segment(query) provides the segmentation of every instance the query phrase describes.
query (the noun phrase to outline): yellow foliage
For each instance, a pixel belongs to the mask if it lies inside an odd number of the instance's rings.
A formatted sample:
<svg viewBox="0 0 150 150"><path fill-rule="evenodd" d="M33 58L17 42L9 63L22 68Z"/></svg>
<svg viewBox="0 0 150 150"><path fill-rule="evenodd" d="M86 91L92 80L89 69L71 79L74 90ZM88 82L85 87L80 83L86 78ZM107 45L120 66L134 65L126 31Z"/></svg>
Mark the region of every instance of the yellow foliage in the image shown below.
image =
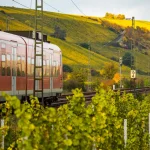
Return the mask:
<svg viewBox="0 0 150 150"><path fill-rule="evenodd" d="M118 73L116 73L113 78L113 80L116 82L114 83L118 83L120 80L120 74Z"/></svg>
<svg viewBox="0 0 150 150"><path fill-rule="evenodd" d="M104 65L103 69L101 71L100 69L100 74L106 79L112 79L114 75L117 71L118 68L117 67L115 63L111 62L106 62Z"/></svg>
<svg viewBox="0 0 150 150"><path fill-rule="evenodd" d="M109 87L110 87L114 84L114 80L109 80L111 79L107 80L103 80L101 84L103 84L103 88L106 89Z"/></svg>
<svg viewBox="0 0 150 150"><path fill-rule="evenodd" d="M100 69L100 74L103 75L104 75L105 71L103 68L101 71Z"/></svg>
<svg viewBox="0 0 150 150"><path fill-rule="evenodd" d="M67 124L67 128L70 132L72 130L72 126L68 125Z"/></svg>

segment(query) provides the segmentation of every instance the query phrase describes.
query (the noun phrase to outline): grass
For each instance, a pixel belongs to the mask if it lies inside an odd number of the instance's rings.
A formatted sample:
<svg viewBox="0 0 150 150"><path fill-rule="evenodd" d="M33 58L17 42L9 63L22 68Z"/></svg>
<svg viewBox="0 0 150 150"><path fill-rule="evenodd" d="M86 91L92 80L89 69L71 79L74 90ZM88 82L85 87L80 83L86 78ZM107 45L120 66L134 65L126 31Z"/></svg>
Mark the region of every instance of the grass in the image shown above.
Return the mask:
<svg viewBox="0 0 150 150"><path fill-rule="evenodd" d="M128 50L107 45L111 41L117 37L118 35L108 29L101 26L101 18L92 17L75 15L71 15L51 12L44 12L44 31L48 36L49 40L53 43L57 45L61 48L63 55L63 63L68 65L72 67L88 67L90 60L91 67L94 69L100 70L103 66L105 62L113 61L110 58L114 57L118 58L124 54ZM1 9L11 16L16 18L9 23L10 30L32 30L34 27L34 14L35 14L34 10L25 9L10 7L0 7L0 11ZM147 72L148 70L147 65L148 59L149 61L149 56L142 54L138 52L135 52L136 63L136 67L140 70ZM54 28L57 26L66 31L67 35L65 42L59 39L53 38L50 35L54 32ZM132 22L131 20L119 20L109 19L108 21L118 24L124 27L131 26ZM6 28L6 16L0 12L0 28L4 31ZM135 21L136 26L144 27L150 30L150 22L146 21ZM82 43L89 43L91 46L91 52L88 50L79 46ZM126 76L130 76L130 68L123 66L123 74ZM117 65L119 63L115 62Z"/></svg>
<svg viewBox="0 0 150 150"><path fill-rule="evenodd" d="M125 27L130 26L132 26L132 20L124 20L110 19L103 19L113 23L115 23L125 28ZM146 29L150 30L150 22L146 21L135 20L135 28L137 26L146 28Z"/></svg>

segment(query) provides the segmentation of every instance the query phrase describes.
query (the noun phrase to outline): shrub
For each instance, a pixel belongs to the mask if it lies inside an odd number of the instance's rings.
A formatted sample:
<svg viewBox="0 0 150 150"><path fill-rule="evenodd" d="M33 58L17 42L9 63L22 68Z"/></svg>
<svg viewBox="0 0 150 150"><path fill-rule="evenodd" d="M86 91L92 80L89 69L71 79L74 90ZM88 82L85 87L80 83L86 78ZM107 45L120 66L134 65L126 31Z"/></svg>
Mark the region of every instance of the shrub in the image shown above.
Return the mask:
<svg viewBox="0 0 150 150"><path fill-rule="evenodd" d="M56 26L55 26L54 30L55 30L53 34L50 35L53 36L53 37L61 39L61 40L65 40L66 36L66 31L61 29L60 27Z"/></svg>
<svg viewBox="0 0 150 150"><path fill-rule="evenodd" d="M118 58L117 58L113 56L110 58L110 59L117 62L119 61Z"/></svg>
<svg viewBox="0 0 150 150"><path fill-rule="evenodd" d="M91 69L91 75L94 76L100 76L100 72L94 69Z"/></svg>
<svg viewBox="0 0 150 150"><path fill-rule="evenodd" d="M87 43L81 43L80 46L84 48L89 49L89 46L91 46Z"/></svg>
<svg viewBox="0 0 150 150"><path fill-rule="evenodd" d="M109 89L107 91L101 88L98 88L96 93L89 104L87 106L85 99L84 94L78 89L73 90L73 95L67 98L68 101L66 105L61 106L57 109L49 107L44 107L40 105L38 99L34 97L30 97L30 103L26 102L22 105L17 98L13 96L5 95L6 102L3 107L1 103L1 116L5 111L5 126L0 128L0 135L7 135L7 140L9 140L9 148L6 144L8 144L6 140L5 143L5 149L15 149L20 150L24 149L26 150L39 149L46 150L50 149L57 150L84 150L98 149L121 150L125 149L129 150L133 149L137 150L141 149L148 150L149 146L148 116L150 111L150 96L143 98L142 101L138 101L132 94L127 93L120 94L120 92L115 92ZM127 125L128 129L127 140L126 148L124 148L124 119L127 119ZM14 110L14 114L12 116L12 109ZM13 128L9 128L13 125L11 124L15 124ZM13 120L10 118L16 118Z"/></svg>
<svg viewBox="0 0 150 150"><path fill-rule="evenodd" d="M73 71L71 67L68 65L64 64L63 67L63 72L72 72Z"/></svg>
<svg viewBox="0 0 150 150"><path fill-rule="evenodd" d="M123 57L122 60L124 61L122 63L127 66L130 67L131 67L132 64L134 64L134 57L130 52L126 52ZM131 61L132 61L132 62L131 63Z"/></svg>
<svg viewBox="0 0 150 150"><path fill-rule="evenodd" d="M85 89L84 82L79 82L78 80L70 79L65 81L64 82L63 87L65 91L71 92L72 90L76 88L81 88L84 92Z"/></svg>

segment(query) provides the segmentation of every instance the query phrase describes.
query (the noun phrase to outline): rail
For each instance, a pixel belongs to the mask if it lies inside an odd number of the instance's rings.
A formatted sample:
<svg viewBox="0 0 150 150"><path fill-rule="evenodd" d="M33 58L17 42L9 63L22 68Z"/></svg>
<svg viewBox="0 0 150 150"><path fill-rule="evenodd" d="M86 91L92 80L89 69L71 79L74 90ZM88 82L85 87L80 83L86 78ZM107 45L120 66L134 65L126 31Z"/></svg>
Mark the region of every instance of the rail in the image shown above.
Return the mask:
<svg viewBox="0 0 150 150"><path fill-rule="evenodd" d="M136 94L141 93L146 94L150 93L150 87L145 87L141 88L137 88L133 89L128 88L124 89L117 89L112 91L118 92L116 91L120 91L120 95L121 94L125 93L123 92L128 93L132 93ZM69 96L73 96L73 94L64 94L60 96L58 96L56 101L49 103L51 104L46 106L54 107L58 107L64 104L67 104L68 102L67 97ZM91 100L94 95L95 97L96 92L94 91L92 92L83 92L86 102L87 103L89 103ZM0 101L0 103L5 103L5 99L4 101Z"/></svg>
<svg viewBox="0 0 150 150"><path fill-rule="evenodd" d="M143 93L147 94L150 93L150 87L145 87L141 88L137 88L133 89L128 88L124 89L118 89L114 90L115 92L120 91L121 94L125 93L123 92L128 93L133 93L138 94L136 93L141 93L145 94ZM68 94L68 95L67 94L59 96L57 101L52 103L51 104L52 107L59 107L59 106L67 103L68 102L67 99L68 96L73 96L73 94ZM83 93L86 101L86 103L90 102L92 98L96 93L97 92L85 92Z"/></svg>

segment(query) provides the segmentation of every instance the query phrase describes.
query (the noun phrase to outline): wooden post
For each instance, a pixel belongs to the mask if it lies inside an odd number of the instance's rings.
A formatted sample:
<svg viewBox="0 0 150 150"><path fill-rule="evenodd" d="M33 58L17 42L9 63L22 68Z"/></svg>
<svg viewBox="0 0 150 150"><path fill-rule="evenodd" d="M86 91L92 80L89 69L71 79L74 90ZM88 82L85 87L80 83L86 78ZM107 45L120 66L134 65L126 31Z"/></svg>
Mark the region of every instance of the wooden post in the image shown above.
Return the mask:
<svg viewBox="0 0 150 150"><path fill-rule="evenodd" d="M127 139L127 119L124 119L124 146L126 149Z"/></svg>
<svg viewBox="0 0 150 150"><path fill-rule="evenodd" d="M4 149L4 135L2 135L2 137L1 148ZM4 119L1 119L1 127L4 127Z"/></svg>

